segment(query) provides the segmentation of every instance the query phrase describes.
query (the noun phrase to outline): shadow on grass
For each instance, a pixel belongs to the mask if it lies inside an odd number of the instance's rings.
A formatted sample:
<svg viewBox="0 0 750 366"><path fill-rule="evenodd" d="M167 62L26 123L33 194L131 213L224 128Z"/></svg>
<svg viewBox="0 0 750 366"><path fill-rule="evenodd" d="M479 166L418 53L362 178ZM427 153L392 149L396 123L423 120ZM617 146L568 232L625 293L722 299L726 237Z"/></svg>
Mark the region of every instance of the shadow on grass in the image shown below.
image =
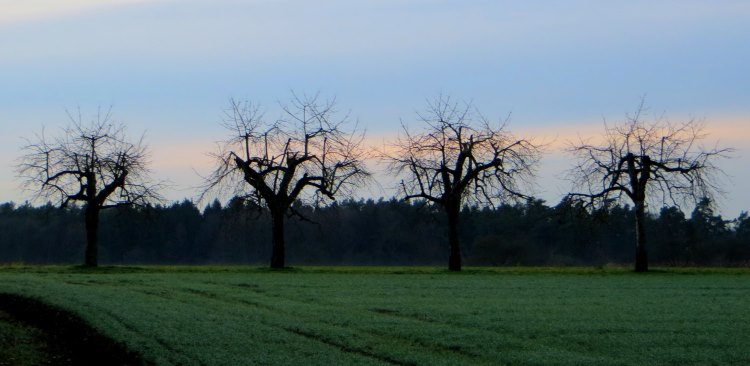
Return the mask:
<svg viewBox="0 0 750 366"><path fill-rule="evenodd" d="M0 310L12 316L14 320L40 330L43 334L43 340L47 343L54 359L48 361L55 365L151 365L144 361L138 353L126 349L124 345L109 338L100 333L90 326L79 316L35 299L14 294L0 293Z"/></svg>

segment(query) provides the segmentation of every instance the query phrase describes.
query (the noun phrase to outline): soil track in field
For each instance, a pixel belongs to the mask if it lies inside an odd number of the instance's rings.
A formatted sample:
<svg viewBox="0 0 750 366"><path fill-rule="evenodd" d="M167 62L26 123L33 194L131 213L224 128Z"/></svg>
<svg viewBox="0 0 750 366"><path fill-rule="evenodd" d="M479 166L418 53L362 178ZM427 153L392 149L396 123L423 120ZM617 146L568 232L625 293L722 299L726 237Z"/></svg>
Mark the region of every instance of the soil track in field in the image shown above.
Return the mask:
<svg viewBox="0 0 750 366"><path fill-rule="evenodd" d="M103 335L91 327L79 316L58 308L33 299L13 294L0 293L0 320L6 325L6 329L23 329L25 338L20 340L15 337L0 337L0 348L21 347L20 353L36 352L30 357L18 360L0 360L0 366L36 364L37 365L59 365L63 366L84 365L151 365L138 354L125 348L122 344Z"/></svg>

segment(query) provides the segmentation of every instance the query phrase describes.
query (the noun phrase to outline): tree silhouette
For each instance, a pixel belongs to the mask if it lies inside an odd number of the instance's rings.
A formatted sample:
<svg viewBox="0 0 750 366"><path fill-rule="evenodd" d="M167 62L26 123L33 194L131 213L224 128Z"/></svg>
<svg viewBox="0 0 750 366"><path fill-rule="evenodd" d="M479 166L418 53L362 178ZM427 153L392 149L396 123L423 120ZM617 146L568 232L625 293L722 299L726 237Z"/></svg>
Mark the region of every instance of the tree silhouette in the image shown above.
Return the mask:
<svg viewBox="0 0 750 366"><path fill-rule="evenodd" d="M569 173L579 192L570 194L572 198L582 199L593 205L607 204L612 201L629 200L634 204L636 237L635 242L635 272L648 271L648 258L646 245L645 214L648 202L680 204L689 201L698 202L703 198L709 198L719 191L715 174L722 172L714 163L715 159L726 155L731 149L712 148L707 149L698 145L699 141L705 137L702 124L695 120L674 124L661 117L648 121L644 120L645 111L643 99L633 116L627 115L625 121L611 126L606 124L602 143L592 145L582 140L572 146L569 151L578 161Z"/></svg>
<svg viewBox="0 0 750 366"><path fill-rule="evenodd" d="M53 138L48 138L43 131L23 147L24 154L21 156L18 171L25 187L36 191L36 199L47 199L58 203L62 208L79 201L84 207L86 242L84 265L91 266L98 266L98 238L99 214L101 210L124 205L142 204L161 199L156 190L159 184L151 184L148 177L149 171L147 167L147 150L142 138L136 143L128 142L125 126L112 120L111 109L104 111L100 109L94 119L88 123L84 122L80 111L75 115L68 113L71 123Z"/></svg>
<svg viewBox="0 0 750 366"><path fill-rule="evenodd" d="M350 131L344 130L348 118L335 119L335 101L320 102L318 95L299 97L294 93L289 105L282 105L283 117L273 122L266 121L256 105L249 102L230 101L224 125L233 134L230 139L220 144L220 151L214 155L217 162L215 171L207 178L203 196L212 191L228 191L234 196L243 197L255 205L268 209L272 219L272 241L271 268L283 268L285 263L284 220L287 215L296 214L292 204L297 200L318 201L335 200L337 195L350 193L370 175L363 165L363 151L360 146L364 136L355 129Z"/></svg>
<svg viewBox="0 0 750 366"><path fill-rule="evenodd" d="M521 186L528 184L533 176L534 167L539 158L539 148L529 141L516 138L506 130L505 121L494 125L467 103L461 105L442 95L428 102L427 112L423 114L418 113L418 119L426 125L424 132L412 133L404 125L403 132L394 145L383 152L391 172L403 178L399 186L405 200L423 200L440 206L448 216L449 242L449 270L460 271L462 264L459 236L459 217L463 203L472 203L480 205L493 205L507 200L531 198L520 191Z"/></svg>

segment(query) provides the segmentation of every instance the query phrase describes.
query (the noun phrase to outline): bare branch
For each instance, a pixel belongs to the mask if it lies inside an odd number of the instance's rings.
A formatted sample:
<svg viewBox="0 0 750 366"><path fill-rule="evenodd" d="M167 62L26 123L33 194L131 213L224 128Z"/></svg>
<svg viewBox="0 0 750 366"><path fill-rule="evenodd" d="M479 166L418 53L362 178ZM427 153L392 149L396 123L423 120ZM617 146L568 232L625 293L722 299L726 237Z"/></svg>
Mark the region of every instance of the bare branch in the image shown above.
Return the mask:
<svg viewBox="0 0 750 366"><path fill-rule="evenodd" d="M293 94L288 104L281 104L282 117L274 121L267 121L258 106L250 102L239 102L232 99L223 124L230 132L230 138L219 143L219 151L211 155L216 159L216 169L205 180L201 200L213 195L248 197L256 205L286 210L297 200L306 200L315 203L325 200L335 200L340 194L351 194L355 188L362 185L370 176L363 163L364 157L361 146L364 135L355 129L351 131L345 130L346 118L336 120L335 100L321 101L318 94L311 96Z"/></svg>
<svg viewBox="0 0 750 366"><path fill-rule="evenodd" d="M703 198L711 198L720 191L715 176L722 173L714 164L715 159L727 156L733 149L714 147L708 150L698 146L700 141L706 137L703 124L695 120L674 124L660 116L650 121L643 120L648 115L642 99L635 113L627 116L623 122L613 125L604 125L604 142L600 144L590 144L582 140L570 147L569 152L578 162L568 173L576 188L576 193L572 193L571 197L585 198L592 204L601 204L610 199L621 200L625 198L634 203L641 201L663 204L667 203L679 206L684 203L696 203Z"/></svg>
<svg viewBox="0 0 750 366"><path fill-rule="evenodd" d="M381 156L387 161L390 173L403 177L399 187L405 199L422 199L443 205L453 202L459 205L470 202L482 205L495 205L508 200L528 200L528 195L522 193L522 188L530 186L534 175L535 166L539 159L540 149L530 141L516 138L505 129L505 120L494 126L468 103L459 104L442 95L433 100L428 100L426 113L417 113L419 119L428 127L422 133L413 133L403 126L403 133L394 144L381 152Z"/></svg>
<svg viewBox="0 0 750 366"><path fill-rule="evenodd" d="M60 131L61 133L51 138L46 135L44 130L22 148L23 153L17 166L17 171L23 182L24 187L35 191L34 200L54 200L61 206L66 206L72 202L79 202L85 205L95 205L101 209L126 204L145 204L151 201L161 201L161 196L157 193L160 183L151 183L148 177L148 152L142 138L136 143L129 142L126 138L126 130L124 125L113 121L111 108L104 110L100 108L93 120L84 123L80 109L75 112L67 111L71 123Z"/></svg>

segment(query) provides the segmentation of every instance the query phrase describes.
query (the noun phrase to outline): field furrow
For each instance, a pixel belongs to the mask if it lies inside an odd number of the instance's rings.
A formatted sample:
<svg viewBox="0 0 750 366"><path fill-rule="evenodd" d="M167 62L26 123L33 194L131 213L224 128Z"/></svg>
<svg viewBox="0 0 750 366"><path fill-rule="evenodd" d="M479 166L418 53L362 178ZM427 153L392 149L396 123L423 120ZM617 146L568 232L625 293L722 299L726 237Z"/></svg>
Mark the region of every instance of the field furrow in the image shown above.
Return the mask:
<svg viewBox="0 0 750 366"><path fill-rule="evenodd" d="M593 273L589 270L477 270L455 275L436 269L306 268L280 272L240 267L112 267L99 270L84 270L68 267L31 267L23 268L0 268L0 292L14 293L38 299L80 315L98 331L118 341L156 365L272 365L279 364L324 365L335 364L380 365L750 365L750 275L747 270L685 271L663 272L641 275L616 270Z"/></svg>

